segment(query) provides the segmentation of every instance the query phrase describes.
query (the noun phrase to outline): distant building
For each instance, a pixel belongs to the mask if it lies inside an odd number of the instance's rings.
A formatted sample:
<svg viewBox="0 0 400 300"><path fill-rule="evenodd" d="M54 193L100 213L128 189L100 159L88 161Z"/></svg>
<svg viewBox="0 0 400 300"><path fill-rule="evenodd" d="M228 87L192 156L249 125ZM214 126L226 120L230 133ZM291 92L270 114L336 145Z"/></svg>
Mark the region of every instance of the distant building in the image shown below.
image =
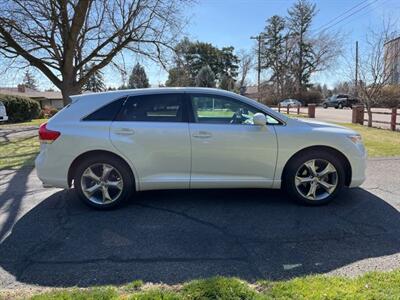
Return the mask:
<svg viewBox="0 0 400 300"><path fill-rule="evenodd" d="M63 98L61 92L55 91L45 91L43 92L28 88L23 85L19 85L16 87L0 87L0 94L14 95L19 96L23 96L28 97L39 102L41 108L44 108L46 106L54 107L58 109L63 108Z"/></svg>
<svg viewBox="0 0 400 300"><path fill-rule="evenodd" d="M389 77L388 84L400 84L400 37L397 37L397 38L390 40L384 44L384 55L385 73Z"/></svg>

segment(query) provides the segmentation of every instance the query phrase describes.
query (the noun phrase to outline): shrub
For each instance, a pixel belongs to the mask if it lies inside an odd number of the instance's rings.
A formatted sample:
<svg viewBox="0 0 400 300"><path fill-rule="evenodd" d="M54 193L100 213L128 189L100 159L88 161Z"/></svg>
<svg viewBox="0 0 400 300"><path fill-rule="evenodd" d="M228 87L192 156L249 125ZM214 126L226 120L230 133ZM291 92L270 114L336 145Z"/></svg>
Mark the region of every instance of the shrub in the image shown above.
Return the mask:
<svg viewBox="0 0 400 300"><path fill-rule="evenodd" d="M314 90L310 90L308 91L304 91L300 94L294 95L292 98L302 101L305 106L306 104L306 106L311 103L317 104L321 102L322 98L322 94L318 91Z"/></svg>
<svg viewBox="0 0 400 300"><path fill-rule="evenodd" d="M38 118L40 114L40 106L38 102L29 98L21 96L7 95L0 95L0 101L5 105L8 117L9 117L9 122L22 122L29 121L35 118Z"/></svg>
<svg viewBox="0 0 400 300"><path fill-rule="evenodd" d="M400 86L396 85L388 85L382 89L382 92L381 101L375 106L380 107L385 107L389 108L400 107Z"/></svg>
<svg viewBox="0 0 400 300"><path fill-rule="evenodd" d="M50 118L55 115L58 111L58 109L48 106L46 106L42 109L41 109L39 117L42 118Z"/></svg>
<svg viewBox="0 0 400 300"><path fill-rule="evenodd" d="M262 102L267 105L272 106L276 106L280 102L285 99L293 99L300 100L303 104L307 106L308 104L313 103L317 104L321 102L322 100L322 95L319 91L313 90L304 91L298 94L299 93L289 93L281 95L274 94L272 90L266 87L263 91L263 97Z"/></svg>

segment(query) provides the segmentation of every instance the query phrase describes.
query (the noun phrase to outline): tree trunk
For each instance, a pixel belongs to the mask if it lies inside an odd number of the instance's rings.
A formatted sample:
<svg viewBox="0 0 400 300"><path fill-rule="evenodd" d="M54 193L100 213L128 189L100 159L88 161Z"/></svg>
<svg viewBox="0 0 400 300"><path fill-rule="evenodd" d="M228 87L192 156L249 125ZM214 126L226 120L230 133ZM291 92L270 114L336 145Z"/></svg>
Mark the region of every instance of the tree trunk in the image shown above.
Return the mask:
<svg viewBox="0 0 400 300"><path fill-rule="evenodd" d="M61 91L63 98L63 104L64 106L68 105L71 101L70 97L68 96L79 94L81 93L81 88L74 86L64 86L61 90Z"/></svg>
<svg viewBox="0 0 400 300"><path fill-rule="evenodd" d="M368 104L367 108L368 122L368 127L372 127L372 121L373 119L371 107Z"/></svg>

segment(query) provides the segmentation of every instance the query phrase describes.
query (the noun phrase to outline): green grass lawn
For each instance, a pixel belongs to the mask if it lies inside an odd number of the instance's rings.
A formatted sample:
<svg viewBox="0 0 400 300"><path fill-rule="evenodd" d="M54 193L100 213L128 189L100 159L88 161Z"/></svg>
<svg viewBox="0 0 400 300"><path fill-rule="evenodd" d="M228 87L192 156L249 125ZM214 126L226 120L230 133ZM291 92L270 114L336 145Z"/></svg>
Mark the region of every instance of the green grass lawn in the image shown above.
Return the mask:
<svg viewBox="0 0 400 300"><path fill-rule="evenodd" d="M18 169L24 166L33 166L34 160L39 152L39 148L40 144L37 136L30 135L26 137L12 138L8 141L0 141L0 170L5 169ZM0 125L0 131L3 129L18 128L21 126L34 126L38 127L41 123L47 122L47 119L35 119L28 122L19 123L13 124L6 124Z"/></svg>
<svg viewBox="0 0 400 300"><path fill-rule="evenodd" d="M354 278L348 278L336 276L325 276L321 275L301 277L286 281L260 281L251 284L245 281L236 278L214 277L209 279L197 280L174 286L162 285L152 285L144 284L140 281L136 281L132 284L116 287L111 286L81 289L75 288L57 290L36 295L30 295L32 299L40 300L57 299L134 299L141 300L160 299L178 300L182 299L189 300L218 300L236 300L253 299L257 300L278 299L348 299L400 299L400 270L389 272L379 272L369 273L363 276Z"/></svg>
<svg viewBox="0 0 400 300"><path fill-rule="evenodd" d="M32 137L28 137L16 139L12 139L11 141L4 141L0 142L0 170L5 169L18 169L24 166L31 166L34 164L34 160L39 152L39 141L37 136Z"/></svg>
<svg viewBox="0 0 400 300"><path fill-rule="evenodd" d="M221 110L198 110L197 112L199 117L232 117L234 113L234 112L227 110L223 110L219 109Z"/></svg>
<svg viewBox="0 0 400 300"><path fill-rule="evenodd" d="M0 131L3 125L5 127L12 126L38 126L48 121L48 119L34 119L32 120L27 122L15 123L11 124L7 123L2 125L0 125Z"/></svg>
<svg viewBox="0 0 400 300"><path fill-rule="evenodd" d="M367 149L369 157L381 157L396 156L400 156L400 132L396 132L388 130L375 128L369 128L365 126L355 124L347 123L340 124L340 125L348 127L356 131L361 134L364 143Z"/></svg>

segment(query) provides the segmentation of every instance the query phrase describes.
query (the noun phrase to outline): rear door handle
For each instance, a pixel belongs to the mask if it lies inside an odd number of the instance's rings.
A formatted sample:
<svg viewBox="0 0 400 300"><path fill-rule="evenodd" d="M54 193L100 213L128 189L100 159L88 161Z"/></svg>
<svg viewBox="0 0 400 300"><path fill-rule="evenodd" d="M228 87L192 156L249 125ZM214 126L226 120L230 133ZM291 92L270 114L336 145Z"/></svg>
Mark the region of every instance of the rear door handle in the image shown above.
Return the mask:
<svg viewBox="0 0 400 300"><path fill-rule="evenodd" d="M127 128L119 128L121 129L117 129L113 132L115 132L115 134L120 135L125 135L123 136L131 135L135 134L135 131L133 129Z"/></svg>
<svg viewBox="0 0 400 300"><path fill-rule="evenodd" d="M212 137L212 134L209 132L204 131L200 131L198 132L193 134L192 136L195 138L199 138L203 139Z"/></svg>

